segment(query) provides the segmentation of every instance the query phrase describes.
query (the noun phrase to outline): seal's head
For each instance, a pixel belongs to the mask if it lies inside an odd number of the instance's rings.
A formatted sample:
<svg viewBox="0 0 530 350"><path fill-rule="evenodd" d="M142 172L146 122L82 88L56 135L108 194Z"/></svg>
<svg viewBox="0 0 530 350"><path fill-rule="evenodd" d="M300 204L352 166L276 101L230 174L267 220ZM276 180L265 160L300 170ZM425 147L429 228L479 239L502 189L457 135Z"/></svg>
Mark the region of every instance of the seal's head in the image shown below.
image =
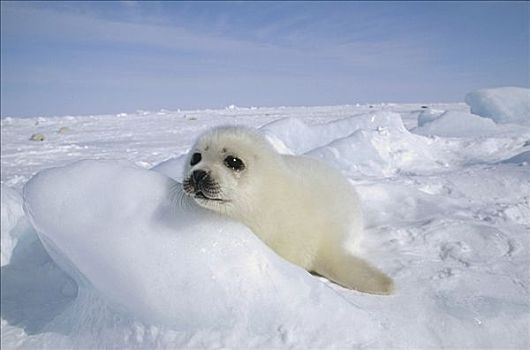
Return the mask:
<svg viewBox="0 0 530 350"><path fill-rule="evenodd" d="M278 164L279 155L265 138L252 129L240 127L220 127L211 130L200 136L190 151L186 165L183 184L184 192L195 200L200 206L231 216L240 216L241 212L251 209L253 200L261 187L268 185L262 182L264 170L269 168L271 162Z"/></svg>

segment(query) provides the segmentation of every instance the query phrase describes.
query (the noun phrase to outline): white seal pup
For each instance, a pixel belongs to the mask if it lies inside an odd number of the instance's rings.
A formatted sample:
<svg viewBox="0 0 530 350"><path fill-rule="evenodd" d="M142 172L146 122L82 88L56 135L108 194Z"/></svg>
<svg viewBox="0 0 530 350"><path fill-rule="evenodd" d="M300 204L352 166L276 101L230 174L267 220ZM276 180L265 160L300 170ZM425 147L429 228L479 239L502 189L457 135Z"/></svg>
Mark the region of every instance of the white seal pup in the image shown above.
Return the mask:
<svg viewBox="0 0 530 350"><path fill-rule="evenodd" d="M199 137L190 152L184 176L183 187L185 193L191 197L201 206L241 222L247 226L262 240L278 254L289 261L317 274L321 275L342 286L364 292L378 294L390 294L394 288L392 279L362 259L353 255L345 247L346 243L358 241L362 232L362 213L358 197L352 185L336 170L317 160L308 157L284 155L277 153L269 142L254 130L240 127L219 127L211 130Z"/></svg>

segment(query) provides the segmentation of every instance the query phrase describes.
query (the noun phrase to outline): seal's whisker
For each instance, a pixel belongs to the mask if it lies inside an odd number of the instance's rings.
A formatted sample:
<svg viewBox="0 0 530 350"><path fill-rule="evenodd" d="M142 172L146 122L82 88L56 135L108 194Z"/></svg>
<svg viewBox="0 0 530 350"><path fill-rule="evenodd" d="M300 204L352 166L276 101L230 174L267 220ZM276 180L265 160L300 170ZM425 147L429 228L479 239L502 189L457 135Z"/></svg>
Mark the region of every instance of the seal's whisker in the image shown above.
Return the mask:
<svg viewBox="0 0 530 350"><path fill-rule="evenodd" d="M178 192L179 188L180 187L178 183L174 184L173 184L169 187L168 194L169 199L173 204L175 197L176 193Z"/></svg>

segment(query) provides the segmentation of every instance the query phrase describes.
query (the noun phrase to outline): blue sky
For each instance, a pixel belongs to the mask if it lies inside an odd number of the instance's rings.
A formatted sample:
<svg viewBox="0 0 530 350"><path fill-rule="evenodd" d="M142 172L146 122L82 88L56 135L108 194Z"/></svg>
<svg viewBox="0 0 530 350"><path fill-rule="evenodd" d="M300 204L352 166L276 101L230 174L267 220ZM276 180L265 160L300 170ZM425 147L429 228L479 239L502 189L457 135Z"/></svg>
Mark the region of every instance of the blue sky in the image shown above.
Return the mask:
<svg viewBox="0 0 530 350"><path fill-rule="evenodd" d="M462 101L466 93L477 88L503 86L529 86L529 2L133 2L2 2L1 8L1 116L39 116L114 113L138 110L217 108L233 104L244 106L317 105L387 102L439 102Z"/></svg>

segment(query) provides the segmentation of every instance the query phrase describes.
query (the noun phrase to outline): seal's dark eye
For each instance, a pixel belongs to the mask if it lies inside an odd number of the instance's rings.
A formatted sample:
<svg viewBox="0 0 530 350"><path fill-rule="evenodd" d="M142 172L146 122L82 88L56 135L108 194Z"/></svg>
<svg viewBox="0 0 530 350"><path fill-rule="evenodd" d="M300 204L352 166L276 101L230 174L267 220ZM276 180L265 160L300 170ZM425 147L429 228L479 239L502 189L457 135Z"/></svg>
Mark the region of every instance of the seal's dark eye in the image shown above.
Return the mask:
<svg viewBox="0 0 530 350"><path fill-rule="evenodd" d="M191 158L190 163L191 166L193 166L197 164L201 161L202 157L200 153L194 153Z"/></svg>
<svg viewBox="0 0 530 350"><path fill-rule="evenodd" d="M240 171L244 169L246 167L245 166L241 159L238 158L233 156L228 156L224 159L224 163L227 167L236 171Z"/></svg>

